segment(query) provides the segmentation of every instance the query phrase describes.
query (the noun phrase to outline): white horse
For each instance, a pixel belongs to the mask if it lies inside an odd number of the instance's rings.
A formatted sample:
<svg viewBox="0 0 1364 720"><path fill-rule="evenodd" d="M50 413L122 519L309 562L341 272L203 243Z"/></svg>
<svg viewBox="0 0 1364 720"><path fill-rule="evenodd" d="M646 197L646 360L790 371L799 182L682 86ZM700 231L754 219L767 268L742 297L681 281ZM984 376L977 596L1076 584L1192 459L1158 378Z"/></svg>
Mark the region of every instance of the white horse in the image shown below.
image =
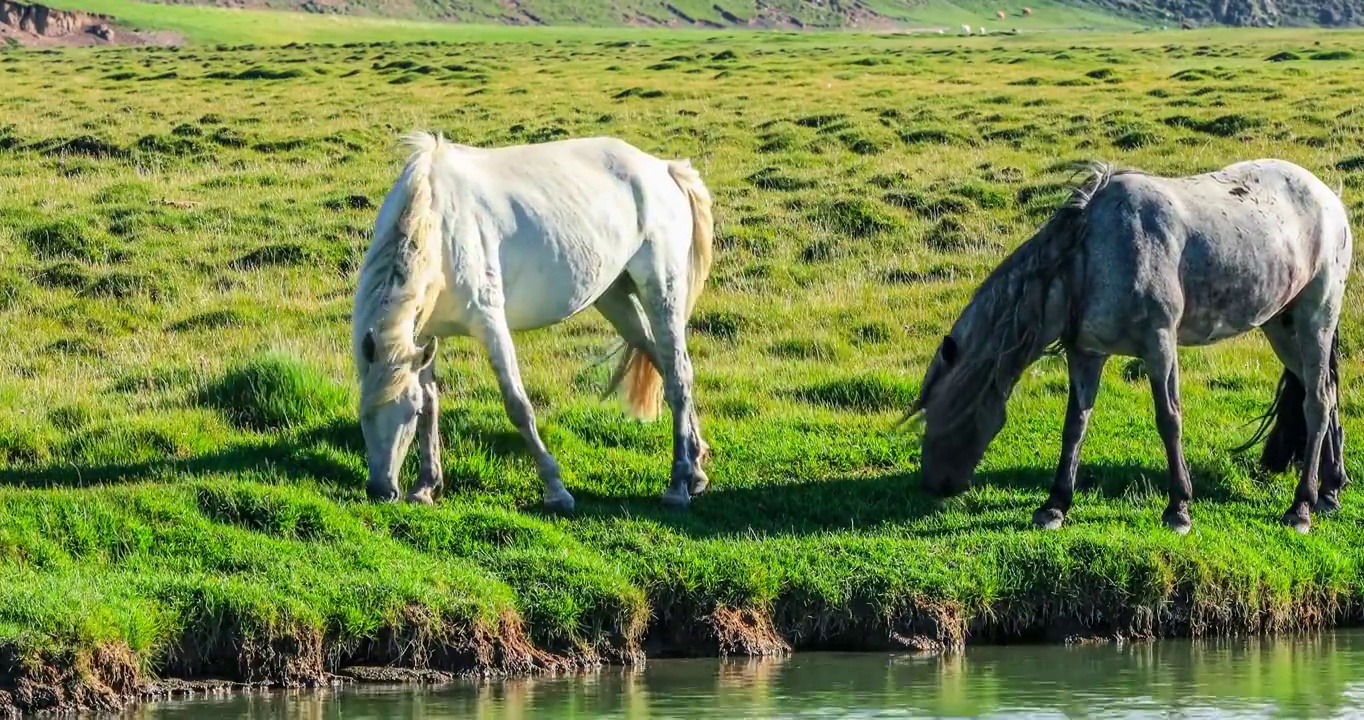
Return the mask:
<svg viewBox="0 0 1364 720"><path fill-rule="evenodd" d="M370 498L388 501L400 495L399 470L414 437L419 440L421 471L408 500L432 504L443 488L438 429L438 399L433 367L438 337L473 336L483 345L495 370L507 413L533 452L544 487L544 505L550 511L571 512L575 501L562 483L560 466L539 437L533 411L520 378L511 332L553 325L594 304L625 340L625 349L607 392L624 382L629 409L644 420L658 414L660 383L674 418L674 452L671 483L662 500L669 506L684 507L709 484L701 465L708 453L695 412L692 394L693 372L685 341L686 323L707 278L712 260L713 224L710 193L689 161L658 159L618 139L600 137L489 149L454 144L424 132L403 139L413 154L379 211L373 242L362 265L353 314L353 355L361 386L360 421L368 458Z"/></svg>

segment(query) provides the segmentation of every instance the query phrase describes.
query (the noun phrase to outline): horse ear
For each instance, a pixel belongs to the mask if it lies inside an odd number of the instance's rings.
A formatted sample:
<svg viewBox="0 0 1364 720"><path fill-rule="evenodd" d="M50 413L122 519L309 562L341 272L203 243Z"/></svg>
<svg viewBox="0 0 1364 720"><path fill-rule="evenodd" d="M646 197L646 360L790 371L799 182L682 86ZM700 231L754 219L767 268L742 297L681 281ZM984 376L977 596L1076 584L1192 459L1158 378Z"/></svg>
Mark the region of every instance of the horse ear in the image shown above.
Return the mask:
<svg viewBox="0 0 1364 720"><path fill-rule="evenodd" d="M957 362L959 349L955 340L951 335L945 335L942 343L940 352L944 361L949 367L953 365Z"/></svg>
<svg viewBox="0 0 1364 720"><path fill-rule="evenodd" d="M373 363L377 350L375 341L372 330L366 332L362 342L362 354L367 363Z"/></svg>
<svg viewBox="0 0 1364 720"><path fill-rule="evenodd" d="M415 370L419 371L424 369L432 363L435 357L438 346L438 342L436 338L432 337L422 348L417 364L415 366Z"/></svg>

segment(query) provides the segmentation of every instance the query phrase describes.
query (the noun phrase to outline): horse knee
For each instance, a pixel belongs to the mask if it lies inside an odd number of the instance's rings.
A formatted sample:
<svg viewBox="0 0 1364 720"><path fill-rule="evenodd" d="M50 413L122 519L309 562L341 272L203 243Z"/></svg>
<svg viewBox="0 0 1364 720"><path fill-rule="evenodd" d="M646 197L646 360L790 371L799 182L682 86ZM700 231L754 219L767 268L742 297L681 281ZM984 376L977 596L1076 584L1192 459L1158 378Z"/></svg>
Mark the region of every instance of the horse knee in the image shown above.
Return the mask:
<svg viewBox="0 0 1364 720"><path fill-rule="evenodd" d="M514 390L508 390L503 393L503 405L504 411L510 421L516 426L523 429L528 426L533 427L535 421L533 408L527 398L519 392Z"/></svg>

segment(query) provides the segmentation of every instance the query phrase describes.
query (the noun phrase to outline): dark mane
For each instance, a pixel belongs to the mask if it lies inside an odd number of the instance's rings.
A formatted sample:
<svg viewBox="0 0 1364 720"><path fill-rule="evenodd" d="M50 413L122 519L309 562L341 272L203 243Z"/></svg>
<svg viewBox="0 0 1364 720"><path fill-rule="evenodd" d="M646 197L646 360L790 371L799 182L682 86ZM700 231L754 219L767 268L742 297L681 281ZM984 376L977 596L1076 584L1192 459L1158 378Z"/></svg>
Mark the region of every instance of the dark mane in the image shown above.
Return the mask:
<svg viewBox="0 0 1364 720"><path fill-rule="evenodd" d="M928 402L949 408L943 430L950 430L972 415L988 392L1006 397L1025 369L1046 351L1056 349L1062 339L1044 337L1043 329L1049 292L1053 283L1071 261L1086 232L1086 210L1094 197L1116 176L1137 171L1116 169L1104 163L1089 163L1087 177L1032 237L1023 243L990 273L973 295L962 315L972 314L971 342L961 347L956 365L942 377ZM930 388L922 388L925 398Z"/></svg>

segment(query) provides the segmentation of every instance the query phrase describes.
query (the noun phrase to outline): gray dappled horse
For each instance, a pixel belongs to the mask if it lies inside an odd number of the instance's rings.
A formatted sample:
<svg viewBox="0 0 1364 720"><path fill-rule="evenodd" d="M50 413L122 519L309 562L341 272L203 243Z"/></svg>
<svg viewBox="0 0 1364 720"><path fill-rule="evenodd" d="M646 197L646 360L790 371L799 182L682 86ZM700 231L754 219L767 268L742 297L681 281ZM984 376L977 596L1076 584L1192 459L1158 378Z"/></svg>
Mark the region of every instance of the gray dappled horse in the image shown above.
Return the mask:
<svg viewBox="0 0 1364 720"><path fill-rule="evenodd" d="M1112 354L1137 357L1145 363L1154 397L1157 424L1169 462L1169 498L1163 521L1181 535L1190 529L1191 481L1182 450L1177 346L1201 346L1261 328L1284 367L1274 402L1251 444L1268 435L1260 464L1266 471L1281 472L1297 459L1304 462L1294 501L1281 520L1301 532L1310 530L1312 509L1326 513L1339 507L1339 493L1347 483L1337 402L1338 322L1352 255L1352 236L1340 197L1306 169L1284 161L1269 159L1237 163L1208 174L1169 178L1099 165L1043 227L999 265L979 287L932 359L911 414L923 420L922 478L926 490L945 497L965 491L987 446L1004 425L1006 401L1024 370L1051 346L1065 349L1069 372L1069 396L1060 458L1048 499L1033 515L1037 527L1060 528L1071 505L1080 450L1105 363Z"/></svg>

